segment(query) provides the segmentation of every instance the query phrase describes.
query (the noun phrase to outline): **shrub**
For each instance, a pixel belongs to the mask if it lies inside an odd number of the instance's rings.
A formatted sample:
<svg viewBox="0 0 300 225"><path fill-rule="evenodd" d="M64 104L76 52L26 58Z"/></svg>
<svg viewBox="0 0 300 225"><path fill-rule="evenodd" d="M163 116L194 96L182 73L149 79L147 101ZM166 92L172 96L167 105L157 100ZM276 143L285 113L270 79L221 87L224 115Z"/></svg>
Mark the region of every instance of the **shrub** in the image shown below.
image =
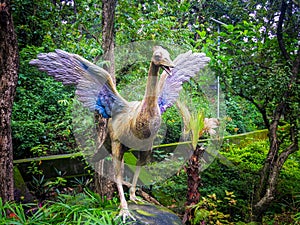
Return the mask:
<svg viewBox="0 0 300 225"><path fill-rule="evenodd" d="M25 224L33 224L37 225L42 224L75 224L86 225L90 224L107 225L114 225L121 224L121 218L116 219L118 203L116 198L109 201L100 199L100 196L87 190L83 193L72 195L59 195L56 201L49 201L42 204L21 204L8 202L8 203L3 204L0 197L0 224L14 224L18 225ZM7 213L8 209L10 213Z"/></svg>

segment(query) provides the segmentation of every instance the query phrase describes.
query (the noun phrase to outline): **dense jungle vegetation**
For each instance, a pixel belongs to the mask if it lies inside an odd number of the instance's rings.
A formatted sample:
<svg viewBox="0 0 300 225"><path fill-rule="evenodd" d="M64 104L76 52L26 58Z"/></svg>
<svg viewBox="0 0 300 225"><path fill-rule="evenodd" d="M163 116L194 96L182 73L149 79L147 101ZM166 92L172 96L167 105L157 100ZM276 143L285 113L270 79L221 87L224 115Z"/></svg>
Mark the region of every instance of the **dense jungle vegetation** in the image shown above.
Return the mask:
<svg viewBox="0 0 300 225"><path fill-rule="evenodd" d="M297 58L300 53L300 5L295 1L255 1L221 0L213 2L209 1L133 1L121 0L117 2L115 21L115 46L121 46L134 42L153 41L158 40L198 52L204 52L212 59L209 66L211 75L215 80L219 75L222 92L222 120L227 124L223 136L238 134L263 129L270 129L272 122L276 120L272 115L280 109L276 107L286 100L285 106L276 126L280 146L276 154L285 151L294 140L298 145L299 125L299 70L295 71ZM59 49L78 54L89 60L101 65L101 14L102 8L101 1L95 0L58 1L42 0L13 0L12 5L15 27L19 43L20 65L17 91L13 108L12 123L14 159L20 159L50 155L72 153L80 151L75 139L72 124L74 119L73 110L75 87L65 86L28 64L40 53L53 51ZM202 185L200 189L202 199L195 207L195 215L189 224L251 224L253 210L252 203L257 200L254 191L259 179L264 164L268 158L273 139L254 141L248 138L243 145L224 142L220 150L221 157L217 158L208 168L201 173ZM36 192L37 196L41 199L47 196L50 200L39 205L35 203L4 203L0 200L0 224L119 224L113 219L117 213L115 209L119 203L117 198L103 201L98 195L92 192L92 176L80 179L67 180L62 173L51 183L45 181L37 163L30 165L26 173L34 177L29 187ZM300 224L300 154L297 147L283 165L277 181L273 199L263 211L262 224ZM182 217L186 194L186 173L182 170L177 174L164 181L143 188L152 196ZM121 89L140 79L144 79L149 63L143 62L130 65L116 72L117 83ZM163 143L171 143L178 142L181 130L181 117L175 109L171 109L164 116L167 132ZM195 81L191 81L186 88L196 103L202 88ZM276 30L280 23L284 23L283 30ZM291 87L291 92L286 96L284 91ZM280 17L286 4L285 17ZM156 152L157 157L163 157L163 152ZM281 54L283 47L287 52ZM7 214L7 208L11 213Z"/></svg>

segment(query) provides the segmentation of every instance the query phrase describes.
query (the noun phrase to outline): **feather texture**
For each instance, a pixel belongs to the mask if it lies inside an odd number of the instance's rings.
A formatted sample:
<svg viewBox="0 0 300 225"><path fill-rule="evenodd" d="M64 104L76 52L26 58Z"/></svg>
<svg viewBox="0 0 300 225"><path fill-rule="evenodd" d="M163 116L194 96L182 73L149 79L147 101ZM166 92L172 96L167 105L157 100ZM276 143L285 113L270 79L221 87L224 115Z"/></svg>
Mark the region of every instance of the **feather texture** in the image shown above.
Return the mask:
<svg viewBox="0 0 300 225"><path fill-rule="evenodd" d="M179 94L182 89L182 84L198 74L200 70L206 66L210 60L204 53L192 53L192 51L188 51L188 52L178 55L173 62L176 66L172 69L170 75L164 72L161 77L159 84L160 91L158 102L159 107L162 113L166 111L170 107L174 104L179 96Z"/></svg>
<svg viewBox="0 0 300 225"><path fill-rule="evenodd" d="M55 52L38 54L38 59L30 61L30 64L37 66L39 70L47 72L50 76L54 77L57 81L61 81L65 85L76 85L76 94L83 105L91 110L96 110L105 118L109 118L121 111L127 105L127 101L121 97L117 91L109 73L108 72L83 58L78 55L69 53L61 50L56 50Z"/></svg>

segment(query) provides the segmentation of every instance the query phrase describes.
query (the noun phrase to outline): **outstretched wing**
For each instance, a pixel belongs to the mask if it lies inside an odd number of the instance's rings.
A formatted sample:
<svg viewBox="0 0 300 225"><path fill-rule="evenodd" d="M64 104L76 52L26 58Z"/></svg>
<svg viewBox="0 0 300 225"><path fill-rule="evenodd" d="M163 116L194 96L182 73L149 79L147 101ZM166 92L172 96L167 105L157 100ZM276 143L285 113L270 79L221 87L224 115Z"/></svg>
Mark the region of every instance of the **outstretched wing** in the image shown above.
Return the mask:
<svg viewBox="0 0 300 225"><path fill-rule="evenodd" d="M125 105L127 105L127 101L121 97L117 91L110 75L107 71L86 60L78 55L69 53L61 50L56 50L55 52L39 54L37 58L29 62L32 65L37 66L39 70L47 72L51 76L53 76L56 80L61 82L66 85L76 85L76 94L83 105L91 110L97 110L104 118L108 118L122 110Z"/></svg>
<svg viewBox="0 0 300 225"><path fill-rule="evenodd" d="M159 86L160 90L158 102L160 109L161 113L165 112L167 108L171 107L176 101L182 88L182 84L199 73L200 69L204 68L211 59L203 53L192 53L192 51L188 51L188 52L178 55L176 59L172 62L176 65L172 70L170 75L168 75L164 72L161 77L159 82Z"/></svg>

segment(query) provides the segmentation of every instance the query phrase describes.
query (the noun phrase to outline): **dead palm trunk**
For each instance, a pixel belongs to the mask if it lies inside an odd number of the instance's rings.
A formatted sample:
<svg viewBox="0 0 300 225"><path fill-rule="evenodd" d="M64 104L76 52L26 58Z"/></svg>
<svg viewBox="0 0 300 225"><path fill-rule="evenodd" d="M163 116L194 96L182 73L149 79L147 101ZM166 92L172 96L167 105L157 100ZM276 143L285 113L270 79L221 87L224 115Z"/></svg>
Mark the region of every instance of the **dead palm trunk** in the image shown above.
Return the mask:
<svg viewBox="0 0 300 225"><path fill-rule="evenodd" d="M202 186L200 173L201 169L201 160L206 149L201 145L198 144L198 140L204 133L215 134L214 128L218 128L216 127L219 126L219 120L212 118L209 119L205 118L203 112L192 112L183 104L178 101L177 106L182 116L184 124L184 129L183 131L184 139L188 139L191 135L191 149L193 149L193 152L187 164L184 169L187 175L187 199L185 205L186 209L183 218L183 223L189 225L194 216L194 211L193 206L199 203L201 195L199 190L201 185Z"/></svg>
<svg viewBox="0 0 300 225"><path fill-rule="evenodd" d="M186 208L186 210L183 219L183 223L185 224L192 219L194 214L194 210L190 207L197 204L200 200L201 195L199 189L201 185L201 178L200 173L201 163L201 159L205 150L203 146L197 145L193 153L184 169L187 174L187 184L188 188L187 191L187 200L185 204Z"/></svg>

